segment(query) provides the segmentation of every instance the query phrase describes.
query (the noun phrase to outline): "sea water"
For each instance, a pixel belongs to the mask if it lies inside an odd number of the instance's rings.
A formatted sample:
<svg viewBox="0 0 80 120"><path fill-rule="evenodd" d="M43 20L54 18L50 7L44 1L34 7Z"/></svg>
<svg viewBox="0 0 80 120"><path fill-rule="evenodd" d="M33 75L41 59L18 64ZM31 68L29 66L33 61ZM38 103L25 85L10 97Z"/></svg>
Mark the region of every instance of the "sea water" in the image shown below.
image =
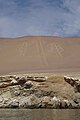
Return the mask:
<svg viewBox="0 0 80 120"><path fill-rule="evenodd" d="M0 120L80 120L80 110L78 109L0 109Z"/></svg>

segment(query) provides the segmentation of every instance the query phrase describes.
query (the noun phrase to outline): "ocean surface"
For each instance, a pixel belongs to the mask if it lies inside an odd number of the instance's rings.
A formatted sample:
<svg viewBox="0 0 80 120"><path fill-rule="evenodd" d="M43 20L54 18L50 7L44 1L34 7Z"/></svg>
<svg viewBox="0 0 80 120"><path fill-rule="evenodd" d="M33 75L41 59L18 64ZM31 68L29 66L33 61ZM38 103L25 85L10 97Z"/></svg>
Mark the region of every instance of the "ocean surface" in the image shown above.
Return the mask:
<svg viewBox="0 0 80 120"><path fill-rule="evenodd" d="M80 110L78 109L1 109L0 112L0 120L80 120Z"/></svg>

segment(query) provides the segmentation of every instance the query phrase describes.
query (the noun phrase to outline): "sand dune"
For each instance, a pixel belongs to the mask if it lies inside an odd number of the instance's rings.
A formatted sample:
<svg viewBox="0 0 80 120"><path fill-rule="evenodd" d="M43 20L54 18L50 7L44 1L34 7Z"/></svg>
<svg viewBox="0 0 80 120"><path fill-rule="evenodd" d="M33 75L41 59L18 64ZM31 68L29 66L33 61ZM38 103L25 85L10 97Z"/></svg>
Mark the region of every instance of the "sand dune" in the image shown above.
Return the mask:
<svg viewBox="0 0 80 120"><path fill-rule="evenodd" d="M13 38L15 39L10 38L8 39L0 38L0 74L5 74L19 72L57 72L72 71L70 72L80 71L80 38L69 38L51 37L42 37L38 36L34 37L32 36L28 36L30 37Z"/></svg>

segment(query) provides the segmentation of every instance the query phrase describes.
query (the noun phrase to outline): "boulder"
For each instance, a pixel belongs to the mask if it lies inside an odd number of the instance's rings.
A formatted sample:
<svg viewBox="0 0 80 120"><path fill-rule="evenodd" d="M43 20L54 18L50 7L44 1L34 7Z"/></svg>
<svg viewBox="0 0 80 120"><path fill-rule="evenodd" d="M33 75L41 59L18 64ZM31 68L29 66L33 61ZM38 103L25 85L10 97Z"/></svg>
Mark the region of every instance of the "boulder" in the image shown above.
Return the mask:
<svg viewBox="0 0 80 120"><path fill-rule="evenodd" d="M33 85L32 81L28 81L24 84L24 88L29 89L33 86Z"/></svg>
<svg viewBox="0 0 80 120"><path fill-rule="evenodd" d="M25 77L20 77L22 78L17 79L17 81L19 85L23 85L26 81Z"/></svg>

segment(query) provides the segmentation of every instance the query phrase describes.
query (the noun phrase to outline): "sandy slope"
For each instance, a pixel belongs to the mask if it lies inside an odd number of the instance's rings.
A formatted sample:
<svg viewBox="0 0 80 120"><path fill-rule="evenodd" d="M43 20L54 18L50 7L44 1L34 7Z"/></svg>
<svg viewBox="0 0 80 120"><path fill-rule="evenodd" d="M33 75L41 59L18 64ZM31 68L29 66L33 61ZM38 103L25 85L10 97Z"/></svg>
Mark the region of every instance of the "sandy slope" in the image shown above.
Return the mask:
<svg viewBox="0 0 80 120"><path fill-rule="evenodd" d="M35 37L29 36L31 37L24 37L13 39L8 39L0 38L0 74L5 74L19 72L54 72L54 71L61 72L65 72L63 71L69 72L67 71L74 72L79 72L80 70L80 38L69 38L51 37L41 37L33 36Z"/></svg>

